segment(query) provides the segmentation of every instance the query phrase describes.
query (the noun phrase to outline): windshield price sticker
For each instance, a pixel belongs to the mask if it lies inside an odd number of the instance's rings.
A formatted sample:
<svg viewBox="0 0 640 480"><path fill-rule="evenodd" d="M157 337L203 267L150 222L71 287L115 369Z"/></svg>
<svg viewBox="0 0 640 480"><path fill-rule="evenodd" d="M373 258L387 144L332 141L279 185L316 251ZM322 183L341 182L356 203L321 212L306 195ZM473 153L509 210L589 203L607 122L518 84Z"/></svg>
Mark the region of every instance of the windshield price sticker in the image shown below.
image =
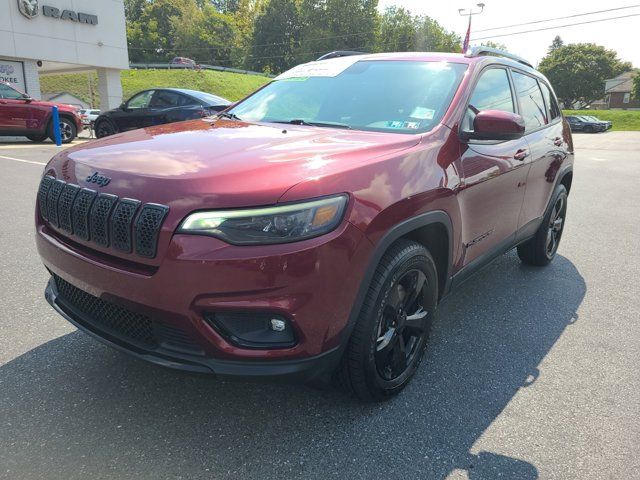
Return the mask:
<svg viewBox="0 0 640 480"><path fill-rule="evenodd" d="M342 57L326 60L306 63L295 67L283 73L274 79L279 80L302 77L334 77L338 75L362 58L356 54L351 56Z"/></svg>

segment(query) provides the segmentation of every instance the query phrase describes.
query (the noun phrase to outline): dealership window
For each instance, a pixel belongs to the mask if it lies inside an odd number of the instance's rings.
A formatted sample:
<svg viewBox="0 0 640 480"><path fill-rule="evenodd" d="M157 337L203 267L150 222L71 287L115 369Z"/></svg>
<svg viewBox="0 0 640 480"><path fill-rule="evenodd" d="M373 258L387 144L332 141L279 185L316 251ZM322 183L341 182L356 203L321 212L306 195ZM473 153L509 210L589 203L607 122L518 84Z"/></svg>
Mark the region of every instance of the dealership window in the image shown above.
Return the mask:
<svg viewBox="0 0 640 480"><path fill-rule="evenodd" d="M631 96L630 92L626 92L628 93L624 93L623 102L623 103L627 104L630 103L630 96Z"/></svg>
<svg viewBox="0 0 640 480"><path fill-rule="evenodd" d="M22 94L7 85L3 84L0 83L0 98L5 99L20 99L24 98Z"/></svg>

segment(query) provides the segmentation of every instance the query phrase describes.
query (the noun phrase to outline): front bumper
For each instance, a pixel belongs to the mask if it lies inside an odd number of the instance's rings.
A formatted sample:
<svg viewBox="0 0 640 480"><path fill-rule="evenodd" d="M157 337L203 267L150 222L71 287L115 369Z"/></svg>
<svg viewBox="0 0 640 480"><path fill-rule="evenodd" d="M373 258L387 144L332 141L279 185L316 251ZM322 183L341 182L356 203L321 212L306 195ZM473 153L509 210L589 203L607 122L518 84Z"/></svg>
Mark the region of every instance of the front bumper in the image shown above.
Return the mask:
<svg viewBox="0 0 640 480"><path fill-rule="evenodd" d="M308 381L321 378L331 373L336 367L340 360L341 350L337 347L314 357L284 361L236 361L224 360L178 352L172 349L166 349L161 346L151 349L147 349L129 342L98 328L89 318L84 317L61 299L53 277L49 281L45 290L45 297L49 304L62 316L79 329L105 344L120 351L127 353L139 359L164 367L195 373L213 374L222 377L240 377L250 379L261 379L276 378L285 380Z"/></svg>
<svg viewBox="0 0 640 480"><path fill-rule="evenodd" d="M54 280L47 287L46 297L50 304L69 321L107 344L154 363L179 369L214 373L225 376L264 377L278 376L310 378L332 366L345 337L345 329L371 250L371 245L357 228L347 222L330 234L301 242L261 247L235 247L214 238L191 235L174 235L167 251L157 267L142 266L98 252L77 244L53 231L37 219L36 245L44 264L52 274L93 297L144 316L159 324L180 330L192 339L200 353L179 352L161 347L148 348L96 328L88 318L64 304L64 296L59 297ZM291 347L268 349L247 348L231 343L205 321L210 312L275 312L288 319L294 330L297 343Z"/></svg>

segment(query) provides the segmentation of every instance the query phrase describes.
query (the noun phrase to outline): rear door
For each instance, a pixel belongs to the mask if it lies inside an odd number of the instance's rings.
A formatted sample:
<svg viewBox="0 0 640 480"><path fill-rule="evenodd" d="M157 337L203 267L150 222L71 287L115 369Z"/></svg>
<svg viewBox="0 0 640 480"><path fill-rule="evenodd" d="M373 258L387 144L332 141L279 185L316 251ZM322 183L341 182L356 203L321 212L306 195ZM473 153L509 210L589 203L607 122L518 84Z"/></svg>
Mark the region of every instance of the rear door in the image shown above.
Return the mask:
<svg viewBox="0 0 640 480"><path fill-rule="evenodd" d="M522 114L527 125L527 139L530 145L531 153L531 165L528 176L524 201L520 221L520 237L525 238L535 233L545 212L555 185L556 176L568 154L569 147L564 132L562 117L556 98L549 86L545 82L521 72L514 71L513 76Z"/></svg>
<svg viewBox="0 0 640 480"><path fill-rule="evenodd" d="M524 196L524 188L528 167L528 143L524 137L516 140L504 141L469 141L462 146L461 163L464 185L458 196L464 220L462 235L464 254L463 265L467 264L481 258L486 254L485 258L490 257L513 242L518 225L518 220ZM516 103L507 67L497 66L489 66L480 75L469 100L466 114L463 120L462 130L472 131L474 118L478 111L487 110L498 110L516 112Z"/></svg>

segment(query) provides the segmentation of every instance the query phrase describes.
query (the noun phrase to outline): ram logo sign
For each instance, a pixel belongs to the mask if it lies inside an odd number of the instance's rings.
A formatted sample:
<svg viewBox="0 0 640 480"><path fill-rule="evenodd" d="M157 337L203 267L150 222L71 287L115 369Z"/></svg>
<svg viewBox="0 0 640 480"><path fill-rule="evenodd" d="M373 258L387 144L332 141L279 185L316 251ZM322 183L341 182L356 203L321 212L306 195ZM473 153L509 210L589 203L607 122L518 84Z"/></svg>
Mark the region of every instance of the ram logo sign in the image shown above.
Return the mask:
<svg viewBox="0 0 640 480"><path fill-rule="evenodd" d="M55 19L64 20L68 20L73 22L94 25L98 25L98 17L95 15L64 9L62 10L56 7L46 5L42 5L42 10L43 16ZM37 16L39 12L38 0L18 0L19 11L27 18L31 19Z"/></svg>
<svg viewBox="0 0 640 480"><path fill-rule="evenodd" d="M20 13L29 19L33 18L39 14L38 0L18 0L18 5Z"/></svg>

